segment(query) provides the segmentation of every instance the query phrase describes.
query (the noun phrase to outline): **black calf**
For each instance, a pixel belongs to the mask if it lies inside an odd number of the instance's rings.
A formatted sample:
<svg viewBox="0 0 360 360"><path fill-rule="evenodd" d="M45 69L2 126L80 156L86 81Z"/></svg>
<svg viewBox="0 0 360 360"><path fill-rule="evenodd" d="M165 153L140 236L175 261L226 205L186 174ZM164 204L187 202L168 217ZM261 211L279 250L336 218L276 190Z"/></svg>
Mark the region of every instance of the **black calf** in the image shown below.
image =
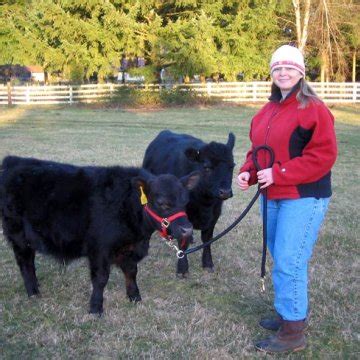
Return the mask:
<svg viewBox="0 0 360 360"><path fill-rule="evenodd" d="M131 301L141 301L141 296L136 282L137 264L148 252L150 236L156 230L161 230L161 225L146 212L140 201L141 187L147 197L149 208L162 219L184 210L189 199L189 191L199 182L199 174L193 173L178 180L174 175L154 176L142 169L118 167L81 167L40 160L15 157L8 157L3 160L0 176L0 212L5 236L11 245L29 296L38 294L39 290L34 263L35 253L40 252L49 254L61 261L67 261L84 256L88 258L93 289L90 301L90 312L101 314L103 310L103 291L108 281L111 264L117 264L125 274L127 295ZM167 230L169 235L177 239L181 248L186 249L192 235L192 226L185 215L173 220Z"/></svg>
<svg viewBox="0 0 360 360"><path fill-rule="evenodd" d="M213 237L214 228L220 215L223 201L233 196L231 187L234 164L232 151L235 143L235 136L231 133L229 134L227 144L223 144L215 142L205 143L201 140L186 134L178 134L167 131L162 131L158 135L150 144L146 151L143 162L143 167L155 174L171 173L177 176L182 176L191 171L198 170L201 174L200 182L190 193L190 200L186 208L189 219L195 229L201 230L201 238L204 243ZM213 263L210 246L204 248L202 256L202 266L210 271L213 271ZM185 276L188 271L188 262L186 257L178 261L177 270L178 274Z"/></svg>

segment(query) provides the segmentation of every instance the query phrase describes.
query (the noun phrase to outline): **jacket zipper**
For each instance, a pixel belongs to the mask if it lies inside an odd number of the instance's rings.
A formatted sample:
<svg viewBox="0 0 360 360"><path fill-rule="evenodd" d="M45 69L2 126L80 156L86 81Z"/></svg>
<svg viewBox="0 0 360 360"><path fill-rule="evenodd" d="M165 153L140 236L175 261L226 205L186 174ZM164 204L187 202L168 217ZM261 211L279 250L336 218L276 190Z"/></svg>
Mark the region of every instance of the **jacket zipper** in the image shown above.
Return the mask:
<svg viewBox="0 0 360 360"><path fill-rule="evenodd" d="M267 145L268 136L270 131L271 125L271 124L273 117L277 115L279 110L280 109L277 108L275 109L274 109L268 121L267 126L265 137L265 145ZM280 106L277 105L278 108Z"/></svg>
<svg viewBox="0 0 360 360"><path fill-rule="evenodd" d="M265 137L265 140L264 144L267 145L267 142L270 131L272 119L278 114L279 110L279 105L276 106L278 107L274 109L268 121L267 126ZM267 160L266 156L267 152L264 152L264 164L267 164Z"/></svg>

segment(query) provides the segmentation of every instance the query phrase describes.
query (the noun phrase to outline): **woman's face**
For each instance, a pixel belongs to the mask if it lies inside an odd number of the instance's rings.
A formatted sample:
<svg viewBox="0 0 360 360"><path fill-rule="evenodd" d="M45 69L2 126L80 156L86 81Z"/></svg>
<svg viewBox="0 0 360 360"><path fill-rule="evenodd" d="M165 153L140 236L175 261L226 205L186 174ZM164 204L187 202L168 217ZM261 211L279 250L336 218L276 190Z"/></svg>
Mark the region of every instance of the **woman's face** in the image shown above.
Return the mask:
<svg viewBox="0 0 360 360"><path fill-rule="evenodd" d="M272 72L271 76L272 78L274 83L278 86L281 91L288 91L292 89L298 82L303 76L298 70L292 68L286 67L279 67L281 68L277 68Z"/></svg>

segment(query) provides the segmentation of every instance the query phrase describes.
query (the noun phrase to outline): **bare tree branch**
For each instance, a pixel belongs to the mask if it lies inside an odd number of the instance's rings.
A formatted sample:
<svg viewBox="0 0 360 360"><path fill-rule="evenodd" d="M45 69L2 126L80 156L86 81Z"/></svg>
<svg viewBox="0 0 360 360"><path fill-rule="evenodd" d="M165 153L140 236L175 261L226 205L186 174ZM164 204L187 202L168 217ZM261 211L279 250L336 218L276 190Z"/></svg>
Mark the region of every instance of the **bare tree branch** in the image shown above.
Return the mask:
<svg viewBox="0 0 360 360"><path fill-rule="evenodd" d="M301 7L300 0L292 0L292 2L295 12L296 28L298 48L299 48L303 53L305 48L307 40L308 34L308 29L310 16L311 0L305 0L304 3L304 10L302 15L301 11Z"/></svg>
<svg viewBox="0 0 360 360"><path fill-rule="evenodd" d="M300 41L299 46L300 51L304 52L305 46L307 41L308 33L308 29L310 16L310 12L311 0L305 0L305 6L303 20L303 25L301 37Z"/></svg>

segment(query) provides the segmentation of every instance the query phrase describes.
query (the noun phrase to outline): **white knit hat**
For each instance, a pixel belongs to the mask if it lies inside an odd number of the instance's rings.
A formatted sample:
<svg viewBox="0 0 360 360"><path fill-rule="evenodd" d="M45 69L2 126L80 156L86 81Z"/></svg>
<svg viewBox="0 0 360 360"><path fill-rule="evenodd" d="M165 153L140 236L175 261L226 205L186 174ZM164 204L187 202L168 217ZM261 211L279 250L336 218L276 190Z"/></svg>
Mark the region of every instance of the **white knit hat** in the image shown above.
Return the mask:
<svg viewBox="0 0 360 360"><path fill-rule="evenodd" d="M302 54L298 48L288 45L284 45L280 47L273 53L270 64L271 74L276 68L285 67L294 68L300 72L305 77L305 69L304 58Z"/></svg>

